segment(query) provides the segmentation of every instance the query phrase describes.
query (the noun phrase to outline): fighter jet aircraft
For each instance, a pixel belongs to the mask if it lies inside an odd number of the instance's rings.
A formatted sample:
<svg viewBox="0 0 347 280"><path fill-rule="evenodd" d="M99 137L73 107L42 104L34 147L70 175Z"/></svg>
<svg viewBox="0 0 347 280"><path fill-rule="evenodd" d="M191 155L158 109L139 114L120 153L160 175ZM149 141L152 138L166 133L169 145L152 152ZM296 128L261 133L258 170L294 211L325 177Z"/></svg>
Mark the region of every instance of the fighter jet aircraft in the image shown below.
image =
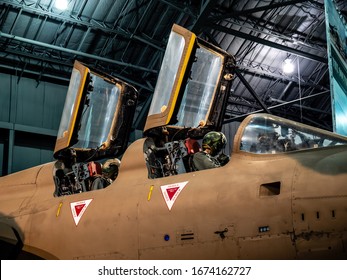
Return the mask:
<svg viewBox="0 0 347 280"><path fill-rule="evenodd" d="M210 131L221 131L226 103L232 82L235 60L230 54L202 40L184 28L174 25L171 32L144 130L144 137L126 147L129 125L137 95L135 89L120 81L93 71L77 62L73 71L54 153L56 161L0 178L0 242L2 258L91 259L345 259L347 244L347 138L333 133L267 114L253 114L244 119L233 139L227 139L232 144L231 161L218 168L196 171L190 167L191 158L200 150L202 137ZM111 166L117 171L110 176Z"/></svg>

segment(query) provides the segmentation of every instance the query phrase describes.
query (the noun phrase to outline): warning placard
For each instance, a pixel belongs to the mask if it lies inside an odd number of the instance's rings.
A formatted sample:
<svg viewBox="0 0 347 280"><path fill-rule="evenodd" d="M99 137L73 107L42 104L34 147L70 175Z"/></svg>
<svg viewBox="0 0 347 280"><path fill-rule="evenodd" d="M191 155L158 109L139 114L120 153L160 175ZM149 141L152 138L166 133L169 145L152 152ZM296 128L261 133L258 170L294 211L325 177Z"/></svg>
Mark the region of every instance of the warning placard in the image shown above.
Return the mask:
<svg viewBox="0 0 347 280"><path fill-rule="evenodd" d="M89 199L87 200L86 200L75 202L70 203L71 210L74 221L76 225L77 226L79 222L85 211L93 199Z"/></svg>
<svg viewBox="0 0 347 280"><path fill-rule="evenodd" d="M165 201L170 211L173 206L173 205L180 193L186 185L189 182L188 181L177 183L161 186L161 190Z"/></svg>

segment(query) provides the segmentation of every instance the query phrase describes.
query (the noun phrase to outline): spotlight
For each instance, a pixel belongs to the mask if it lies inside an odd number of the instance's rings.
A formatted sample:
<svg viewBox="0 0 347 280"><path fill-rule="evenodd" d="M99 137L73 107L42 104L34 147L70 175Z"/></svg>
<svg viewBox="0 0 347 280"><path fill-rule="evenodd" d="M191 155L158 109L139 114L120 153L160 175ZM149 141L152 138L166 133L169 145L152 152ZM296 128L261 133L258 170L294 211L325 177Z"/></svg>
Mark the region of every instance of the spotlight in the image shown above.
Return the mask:
<svg viewBox="0 0 347 280"><path fill-rule="evenodd" d="M282 66L283 68L283 72L287 74L289 74L293 72L294 70L294 65L292 60L290 59L285 59Z"/></svg>
<svg viewBox="0 0 347 280"><path fill-rule="evenodd" d="M55 7L60 10L66 10L68 5L68 1L66 0L56 0L55 3Z"/></svg>

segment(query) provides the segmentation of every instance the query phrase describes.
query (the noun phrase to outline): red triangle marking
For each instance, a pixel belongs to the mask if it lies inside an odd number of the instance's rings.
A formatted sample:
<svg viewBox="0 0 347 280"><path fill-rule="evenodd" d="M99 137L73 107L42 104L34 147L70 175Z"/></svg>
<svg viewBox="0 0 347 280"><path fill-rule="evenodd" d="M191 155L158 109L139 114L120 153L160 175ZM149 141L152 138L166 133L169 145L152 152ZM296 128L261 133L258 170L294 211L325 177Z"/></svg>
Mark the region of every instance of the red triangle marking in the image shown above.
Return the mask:
<svg viewBox="0 0 347 280"><path fill-rule="evenodd" d="M173 197L179 188L180 187L176 187L172 188L169 188L166 190L170 200L172 200Z"/></svg>
<svg viewBox="0 0 347 280"><path fill-rule="evenodd" d="M75 208L76 213L77 217L78 217L80 213L85 206L87 204L82 204L80 205L76 205Z"/></svg>

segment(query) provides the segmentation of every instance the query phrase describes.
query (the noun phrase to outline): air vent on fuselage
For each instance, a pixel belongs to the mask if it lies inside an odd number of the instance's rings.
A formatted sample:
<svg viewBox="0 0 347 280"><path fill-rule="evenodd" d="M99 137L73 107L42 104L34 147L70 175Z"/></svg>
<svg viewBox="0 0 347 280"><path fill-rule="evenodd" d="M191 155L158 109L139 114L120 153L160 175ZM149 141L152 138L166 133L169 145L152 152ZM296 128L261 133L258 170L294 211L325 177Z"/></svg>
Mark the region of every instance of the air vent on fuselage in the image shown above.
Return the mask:
<svg viewBox="0 0 347 280"><path fill-rule="evenodd" d="M280 194L281 182L279 181L276 182L266 183L260 185L259 194L260 197L269 196L275 196Z"/></svg>

